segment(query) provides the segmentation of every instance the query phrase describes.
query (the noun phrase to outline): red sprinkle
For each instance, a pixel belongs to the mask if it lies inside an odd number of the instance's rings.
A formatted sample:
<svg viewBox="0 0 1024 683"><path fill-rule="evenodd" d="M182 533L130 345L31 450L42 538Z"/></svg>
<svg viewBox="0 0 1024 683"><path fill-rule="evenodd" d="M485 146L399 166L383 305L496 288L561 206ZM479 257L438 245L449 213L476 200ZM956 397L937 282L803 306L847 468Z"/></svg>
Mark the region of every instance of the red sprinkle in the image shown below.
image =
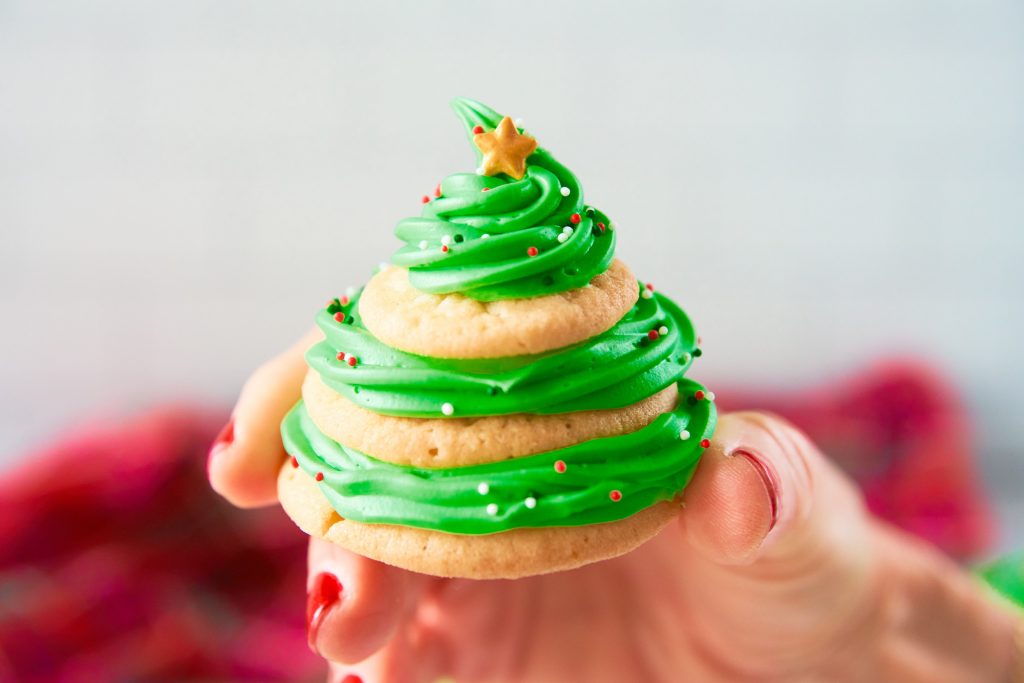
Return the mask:
<svg viewBox="0 0 1024 683"><path fill-rule="evenodd" d="M658 331L654 329L653 329L648 332L648 338L653 341L653 340L657 340L660 336Z"/></svg>
<svg viewBox="0 0 1024 683"><path fill-rule="evenodd" d="M487 187L483 187L485 188L482 188L482 192L486 192L490 190L492 188Z"/></svg>
<svg viewBox="0 0 1024 683"><path fill-rule="evenodd" d="M350 300L348 296L344 296L340 298L340 304L344 306L349 304Z"/></svg>
<svg viewBox="0 0 1024 683"><path fill-rule="evenodd" d="M317 472L316 476L315 477L316 481L321 481L325 478L322 472Z"/></svg>
<svg viewBox="0 0 1024 683"><path fill-rule="evenodd" d="M334 318L337 322L342 323L345 319L345 315L344 313L339 311L334 314Z"/></svg>
<svg viewBox="0 0 1024 683"><path fill-rule="evenodd" d="M708 439L705 439L701 440L700 445L701 447L706 449L710 446L710 442Z"/></svg>
<svg viewBox="0 0 1024 683"><path fill-rule="evenodd" d="M609 494L609 498L614 502L618 502L622 499L622 495L621 491L617 490L612 490Z"/></svg>
<svg viewBox="0 0 1024 683"><path fill-rule="evenodd" d="M346 361L351 367L355 367L356 366L358 362L358 358L355 356L348 356Z"/></svg>
<svg viewBox="0 0 1024 683"><path fill-rule="evenodd" d="M478 125L473 128L473 133L476 134L480 134L484 132L484 130L482 126Z"/></svg>
<svg viewBox="0 0 1024 683"><path fill-rule="evenodd" d="M438 184L435 189L434 192L434 196L437 197L441 197L441 186L442 185Z"/></svg>
<svg viewBox="0 0 1024 683"><path fill-rule="evenodd" d="M697 390L694 394L694 398L698 401L702 401L705 397L705 393L701 390Z"/></svg>
<svg viewBox="0 0 1024 683"><path fill-rule="evenodd" d="M581 221L581 216L579 213L575 213L570 216L570 222L575 225L579 224Z"/></svg>
<svg viewBox="0 0 1024 683"><path fill-rule="evenodd" d="M539 252L539 250L534 246L532 246L527 249L527 254L531 257L536 256Z"/></svg>
<svg viewBox="0 0 1024 683"><path fill-rule="evenodd" d="M449 250L449 246L447 245L442 245L441 250L443 253L447 253Z"/></svg>
<svg viewBox="0 0 1024 683"><path fill-rule="evenodd" d="M651 283L647 283L645 286L645 288L651 291L654 291L654 285Z"/></svg>
<svg viewBox="0 0 1024 683"><path fill-rule="evenodd" d="M606 228L605 224L602 222L598 222L597 225L601 232L605 232Z"/></svg>
<svg viewBox="0 0 1024 683"><path fill-rule="evenodd" d="M424 204L428 203L430 201L430 197L427 195L423 195L420 201Z"/></svg>
<svg viewBox="0 0 1024 683"><path fill-rule="evenodd" d="M554 470L558 473L564 473L567 467L565 462L563 460L559 460L554 463Z"/></svg>
<svg viewBox="0 0 1024 683"><path fill-rule="evenodd" d="M345 361L346 356L345 352L341 351L339 351L336 356L337 360L341 361Z"/></svg>
<svg viewBox="0 0 1024 683"><path fill-rule="evenodd" d="M298 462L296 457L292 456L291 459L291 463L294 468L298 468Z"/></svg>

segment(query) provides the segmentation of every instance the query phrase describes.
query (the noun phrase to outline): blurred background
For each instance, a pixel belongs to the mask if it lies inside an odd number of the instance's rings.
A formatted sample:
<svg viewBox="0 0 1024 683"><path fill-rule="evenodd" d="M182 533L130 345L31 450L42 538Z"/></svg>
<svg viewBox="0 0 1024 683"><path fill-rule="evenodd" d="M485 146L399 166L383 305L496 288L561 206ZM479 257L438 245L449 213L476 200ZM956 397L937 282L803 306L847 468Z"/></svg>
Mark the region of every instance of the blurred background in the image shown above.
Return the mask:
<svg viewBox="0 0 1024 683"><path fill-rule="evenodd" d="M581 178L588 198L619 224L620 257L687 307L702 333L706 352L695 373L713 386L810 404L883 358L908 358L940 375L956 393L943 410L966 410L974 427L958 433L977 460L999 524L990 551L1024 546L1024 363L1020 346L1024 323L1024 4L1010 0L920 0L612 2L242 2L0 1L0 320L0 469L30 464L24 457L73 429L173 402L226 411L248 372L306 330L322 301L365 279L398 246L391 230L445 174L473 168L473 154L446 103L454 95L475 97L517 118Z"/></svg>

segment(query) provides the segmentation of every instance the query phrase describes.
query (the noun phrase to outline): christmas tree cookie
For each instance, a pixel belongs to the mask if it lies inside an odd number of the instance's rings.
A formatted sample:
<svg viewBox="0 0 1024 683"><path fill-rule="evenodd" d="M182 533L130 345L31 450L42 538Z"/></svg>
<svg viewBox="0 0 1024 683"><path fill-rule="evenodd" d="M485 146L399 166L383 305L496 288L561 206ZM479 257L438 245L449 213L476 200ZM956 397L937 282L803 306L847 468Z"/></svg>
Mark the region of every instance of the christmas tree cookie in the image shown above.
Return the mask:
<svg viewBox="0 0 1024 683"><path fill-rule="evenodd" d="M404 244L365 287L332 300L315 318L325 338L308 350L303 397L281 424L289 461L281 470L278 487L283 508L304 531L385 563L433 575L475 578L511 578L571 568L625 553L652 537L678 513L682 493L709 441L715 422L714 395L684 376L702 350L686 313L614 257L618 229L603 212L585 203L577 177L515 122L474 101L459 98L452 103L477 154L477 169L448 176L423 201L421 215L400 221L395 232Z"/></svg>

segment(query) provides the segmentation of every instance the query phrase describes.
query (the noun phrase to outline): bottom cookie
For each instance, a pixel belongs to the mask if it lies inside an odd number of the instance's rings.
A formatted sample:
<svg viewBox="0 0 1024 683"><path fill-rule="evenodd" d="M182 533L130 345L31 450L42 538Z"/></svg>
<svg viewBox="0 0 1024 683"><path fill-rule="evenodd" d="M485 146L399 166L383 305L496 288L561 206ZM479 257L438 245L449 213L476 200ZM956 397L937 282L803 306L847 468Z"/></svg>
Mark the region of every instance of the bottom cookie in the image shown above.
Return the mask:
<svg viewBox="0 0 1024 683"><path fill-rule="evenodd" d="M286 463L279 474L278 491L282 507L297 525L308 534L331 542L366 557L411 571L445 577L483 579L509 579L570 569L627 553L653 537L675 517L679 509L678 502L660 502L620 521L571 527L524 528L486 535L450 534L412 527L380 524L368 524L342 519L330 505L310 476Z"/></svg>

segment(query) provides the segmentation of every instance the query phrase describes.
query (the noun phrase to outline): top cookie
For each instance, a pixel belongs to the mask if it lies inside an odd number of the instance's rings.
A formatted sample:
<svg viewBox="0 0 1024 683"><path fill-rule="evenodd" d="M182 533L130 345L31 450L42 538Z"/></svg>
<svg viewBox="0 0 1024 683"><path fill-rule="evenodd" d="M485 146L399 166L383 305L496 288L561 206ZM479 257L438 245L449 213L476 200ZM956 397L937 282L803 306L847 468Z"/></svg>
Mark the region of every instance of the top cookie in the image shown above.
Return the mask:
<svg viewBox="0 0 1024 683"><path fill-rule="evenodd" d="M410 353L440 358L494 358L542 353L578 343L608 330L629 311L638 299L637 281L627 266L616 258L607 270L582 288L541 297L484 302L459 294L429 294L412 287L407 269L396 267L387 268L376 274L365 287L359 303L359 316L371 333L386 344Z"/></svg>

